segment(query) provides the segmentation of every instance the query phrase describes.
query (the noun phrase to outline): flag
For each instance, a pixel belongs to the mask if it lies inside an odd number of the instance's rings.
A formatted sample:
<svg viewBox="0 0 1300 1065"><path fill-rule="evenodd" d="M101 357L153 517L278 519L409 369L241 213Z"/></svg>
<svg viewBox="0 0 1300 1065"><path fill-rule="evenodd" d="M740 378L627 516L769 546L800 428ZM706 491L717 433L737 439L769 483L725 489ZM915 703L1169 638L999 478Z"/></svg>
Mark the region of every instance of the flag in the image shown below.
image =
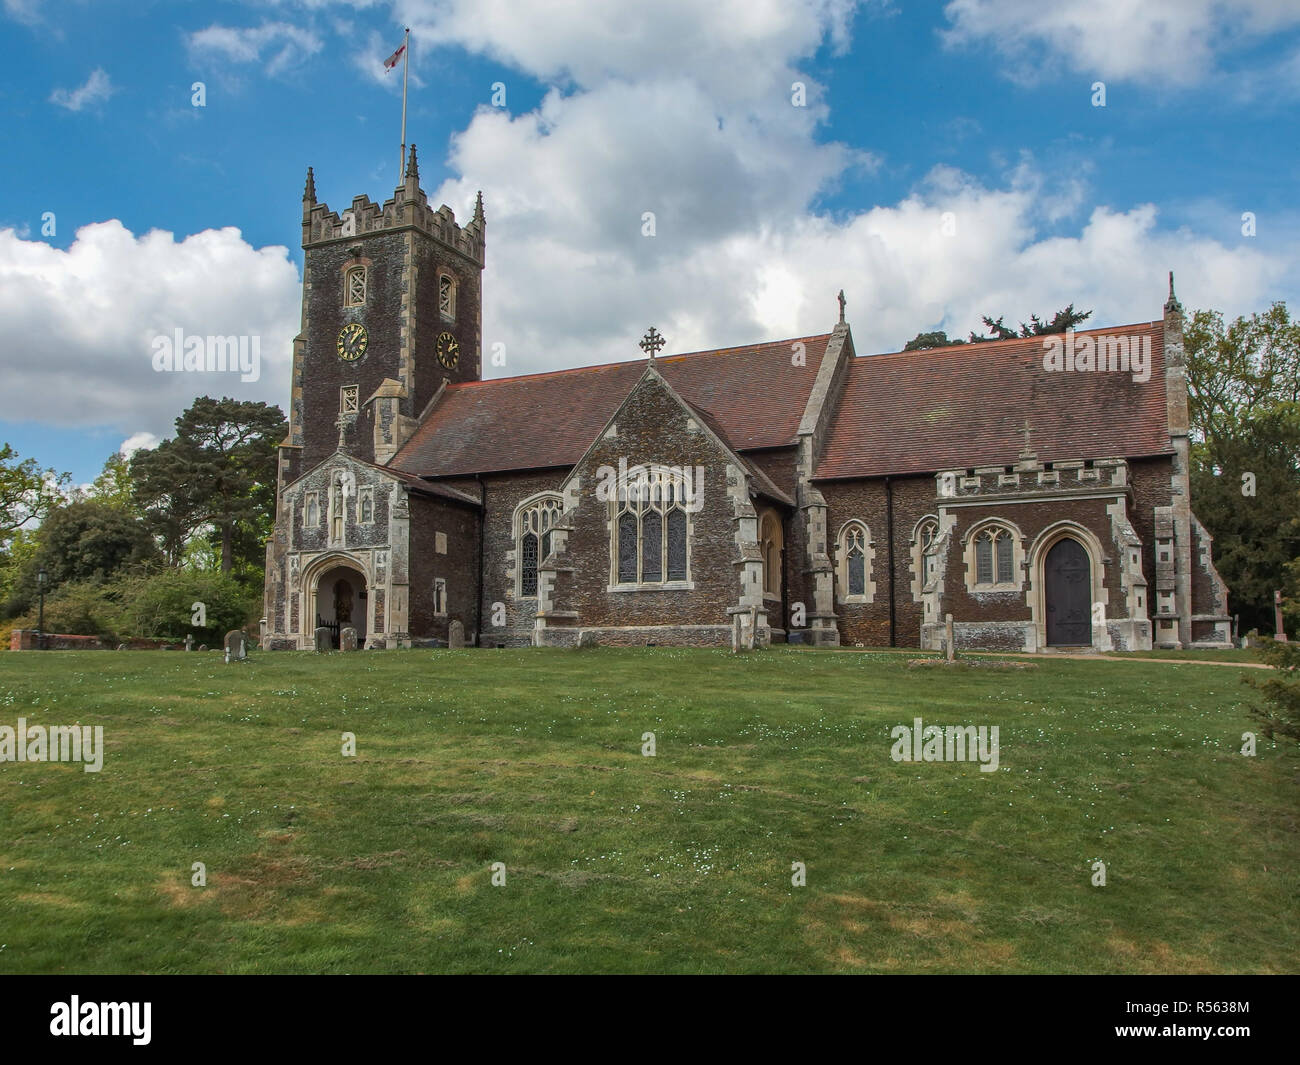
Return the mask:
<svg viewBox="0 0 1300 1065"><path fill-rule="evenodd" d="M405 41L384 63L384 67L386 71L390 70L396 66L406 49Z"/></svg>

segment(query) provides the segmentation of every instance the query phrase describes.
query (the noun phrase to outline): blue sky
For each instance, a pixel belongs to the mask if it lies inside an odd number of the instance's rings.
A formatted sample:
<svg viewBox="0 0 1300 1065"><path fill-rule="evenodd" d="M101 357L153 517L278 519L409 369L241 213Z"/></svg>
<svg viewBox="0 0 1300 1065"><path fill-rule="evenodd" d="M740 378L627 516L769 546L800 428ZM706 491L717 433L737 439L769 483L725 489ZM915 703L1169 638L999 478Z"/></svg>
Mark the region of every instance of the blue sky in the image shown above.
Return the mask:
<svg viewBox="0 0 1300 1065"><path fill-rule="evenodd" d="M1242 314L1297 295L1300 6L1283 0L1154 0L1133 6L986 0L937 3L747 0L548 4L481 0L75 3L3 0L0 22L8 44L0 91L9 166L0 169L0 370L7 386L0 440L88 482L113 450L154 442L196 394L224 394L285 404L300 294L299 204L307 165L316 167L318 196L338 210L362 192L381 202L396 184L401 68L385 76L380 63L414 27L408 138L419 145L423 188L464 218L481 187L489 215L483 342L506 344L506 375L640 356L634 342L653 321L669 339L669 352L826 331L835 320L834 292L844 287L859 352L893 350L922 329L965 334L986 310L1016 321L1075 302L1107 325L1158 317L1167 270L1176 269L1184 304ZM263 360L258 381L153 372L149 338L174 331L259 336ZM639 232L645 210L659 220L652 242ZM493 83L506 86L506 108L492 107ZM207 106L192 106L192 83L202 81ZM793 83L805 85L807 107L793 106ZM1106 107L1093 106L1096 81L1105 82ZM1245 211L1255 214L1255 236L1242 235Z"/></svg>

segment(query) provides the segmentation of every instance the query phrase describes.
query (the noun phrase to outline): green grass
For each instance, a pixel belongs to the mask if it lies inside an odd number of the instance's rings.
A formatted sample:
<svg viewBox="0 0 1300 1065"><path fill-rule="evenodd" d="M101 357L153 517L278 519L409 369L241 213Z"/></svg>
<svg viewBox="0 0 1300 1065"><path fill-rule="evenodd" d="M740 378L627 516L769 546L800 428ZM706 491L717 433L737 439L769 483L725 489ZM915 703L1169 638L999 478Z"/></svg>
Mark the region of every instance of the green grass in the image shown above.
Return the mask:
<svg viewBox="0 0 1300 1065"><path fill-rule="evenodd" d="M1143 658L1168 660L1226 662L1237 663L1258 663L1259 659L1253 650L1248 648L1227 648L1223 649L1194 649L1174 650L1160 649L1145 651L1107 652L1108 657L1125 658Z"/></svg>
<svg viewBox="0 0 1300 1065"><path fill-rule="evenodd" d="M1295 814L1300 757L1264 741L1255 759L1237 753L1249 720L1241 670L1099 660L1004 663L1018 668L910 668L906 656L775 649L754 655L669 650L368 652L354 655L267 654L227 667L215 653L91 652L0 654L0 724L103 724L107 751L102 773L57 763L0 764L0 972L1172 972L1295 972L1300 954L1300 861ZM999 725L1002 767L890 761L890 728L920 715L926 723ZM1108 886L1091 887L1091 862L1107 863ZM192 862L207 863L207 887L190 886ZM807 863L807 887L791 886L791 862ZM340 756L342 732L357 734L357 757ZM491 886L491 863L506 863L506 886ZM657 756L640 754L646 731L656 733Z"/></svg>

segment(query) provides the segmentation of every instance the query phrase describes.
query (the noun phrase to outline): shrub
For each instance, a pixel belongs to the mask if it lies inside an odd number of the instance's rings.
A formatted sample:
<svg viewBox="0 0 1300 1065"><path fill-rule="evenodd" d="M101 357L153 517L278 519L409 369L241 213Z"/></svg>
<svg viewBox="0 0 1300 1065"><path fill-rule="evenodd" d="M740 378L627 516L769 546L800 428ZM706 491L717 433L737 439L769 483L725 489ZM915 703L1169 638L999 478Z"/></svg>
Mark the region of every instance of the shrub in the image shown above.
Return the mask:
<svg viewBox="0 0 1300 1065"><path fill-rule="evenodd" d="M1262 694L1269 705L1251 707L1251 713L1263 722L1261 730L1270 740L1279 735L1300 743L1300 644L1279 642L1265 637L1256 651L1257 656L1275 669L1261 678L1246 678L1247 682Z"/></svg>

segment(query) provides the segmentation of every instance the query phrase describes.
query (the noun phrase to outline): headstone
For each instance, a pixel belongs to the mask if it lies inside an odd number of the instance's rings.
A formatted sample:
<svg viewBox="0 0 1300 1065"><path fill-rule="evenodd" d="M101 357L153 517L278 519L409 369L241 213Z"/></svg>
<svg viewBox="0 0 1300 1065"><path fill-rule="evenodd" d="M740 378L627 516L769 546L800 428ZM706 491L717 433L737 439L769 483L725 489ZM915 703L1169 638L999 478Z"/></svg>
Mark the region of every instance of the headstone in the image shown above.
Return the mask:
<svg viewBox="0 0 1300 1065"><path fill-rule="evenodd" d="M585 649L598 647L598 643L595 632L588 630L582 630L579 634L577 645L577 649Z"/></svg>
<svg viewBox="0 0 1300 1065"><path fill-rule="evenodd" d="M458 619L452 621L449 626L448 635L448 646L452 649L463 649L465 645L464 627L462 622Z"/></svg>
<svg viewBox="0 0 1300 1065"><path fill-rule="evenodd" d="M194 638L191 633L185 637L185 650L190 653L194 648Z"/></svg>
<svg viewBox="0 0 1300 1065"><path fill-rule="evenodd" d="M341 629L340 634L340 651L354 651L358 649L358 634L356 628L349 626Z"/></svg>
<svg viewBox="0 0 1300 1065"><path fill-rule="evenodd" d="M128 649L127 644L121 643L115 648L119 651L123 651Z"/></svg>
<svg viewBox="0 0 1300 1065"><path fill-rule="evenodd" d="M331 629L324 627L318 627L315 631L315 649L317 653L329 653L332 649Z"/></svg>
<svg viewBox="0 0 1300 1065"><path fill-rule="evenodd" d="M206 644L201 644L197 647L199 652L205 652L209 649Z"/></svg>
<svg viewBox="0 0 1300 1065"><path fill-rule="evenodd" d="M245 633L241 630L231 630L226 634L224 644L228 661L241 661L247 658L247 643Z"/></svg>

